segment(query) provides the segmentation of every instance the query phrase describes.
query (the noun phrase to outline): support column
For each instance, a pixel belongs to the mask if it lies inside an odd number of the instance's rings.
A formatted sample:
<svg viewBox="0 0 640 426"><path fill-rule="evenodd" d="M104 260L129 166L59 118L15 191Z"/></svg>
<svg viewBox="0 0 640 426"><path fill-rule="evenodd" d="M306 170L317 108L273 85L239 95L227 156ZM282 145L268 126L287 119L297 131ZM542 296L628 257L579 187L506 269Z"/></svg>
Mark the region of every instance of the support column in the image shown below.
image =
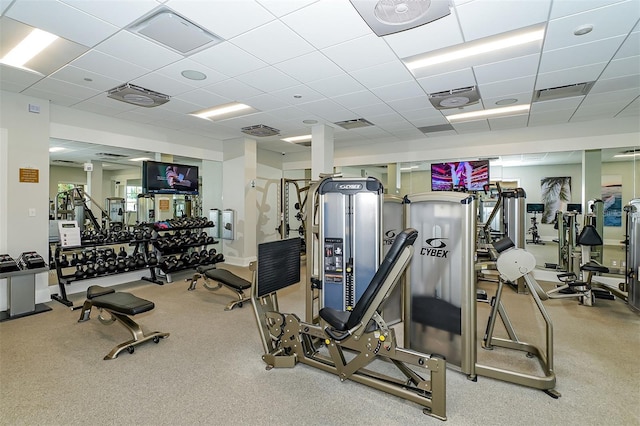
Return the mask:
<svg viewBox="0 0 640 426"><path fill-rule="evenodd" d="M315 181L319 178L320 174L329 174L333 173L334 147L334 130L332 127L322 124L312 126L312 142L311 146L312 172L312 177Z"/></svg>
<svg viewBox="0 0 640 426"><path fill-rule="evenodd" d="M102 223L102 212L101 207L104 208L104 200L102 188L103 182L103 170L101 161L92 161L93 171L87 171L87 194L96 202L92 204L89 200L88 205L99 223Z"/></svg>
<svg viewBox="0 0 640 426"><path fill-rule="evenodd" d="M585 210L588 199L602 199L602 175L601 171L602 167L601 158L601 150L597 149L598 150L585 150L582 154L582 199L583 213L589 213Z"/></svg>
<svg viewBox="0 0 640 426"><path fill-rule="evenodd" d="M246 266L252 261L256 260L257 246L256 236L258 211L255 184L257 176L257 144L255 140L247 138L232 139L224 142L224 160L222 168L224 178L222 196L222 210L232 209L235 214L235 240L222 240L225 258L228 263Z"/></svg>
<svg viewBox="0 0 640 426"><path fill-rule="evenodd" d="M170 194L157 194L154 196L155 212L155 221L163 221L173 219L174 215L174 200L175 196ZM155 160L160 162L171 163L173 162L173 154L155 153Z"/></svg>
<svg viewBox="0 0 640 426"><path fill-rule="evenodd" d="M400 195L401 183L401 174L400 165L397 163L389 163L387 167L387 184L386 188L387 190L387 194L396 195Z"/></svg>

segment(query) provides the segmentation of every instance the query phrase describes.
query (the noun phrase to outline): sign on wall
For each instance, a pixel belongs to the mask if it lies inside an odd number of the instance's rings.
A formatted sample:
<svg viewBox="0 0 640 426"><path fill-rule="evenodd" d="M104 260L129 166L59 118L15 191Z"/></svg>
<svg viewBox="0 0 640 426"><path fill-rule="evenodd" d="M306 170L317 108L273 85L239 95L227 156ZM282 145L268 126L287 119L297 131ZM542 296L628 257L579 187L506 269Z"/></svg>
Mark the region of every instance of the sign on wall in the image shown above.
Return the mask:
<svg viewBox="0 0 640 426"><path fill-rule="evenodd" d="M27 168L19 168L19 183L39 183L39 169Z"/></svg>

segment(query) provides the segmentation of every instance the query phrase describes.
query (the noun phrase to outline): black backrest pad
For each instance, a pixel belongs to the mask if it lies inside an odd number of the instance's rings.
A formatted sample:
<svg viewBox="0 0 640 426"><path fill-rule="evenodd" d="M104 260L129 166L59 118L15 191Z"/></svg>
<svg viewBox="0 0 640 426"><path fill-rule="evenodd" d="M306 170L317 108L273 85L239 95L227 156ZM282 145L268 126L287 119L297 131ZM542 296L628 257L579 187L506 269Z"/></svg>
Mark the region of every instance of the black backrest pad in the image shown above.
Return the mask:
<svg viewBox="0 0 640 426"><path fill-rule="evenodd" d="M592 246L596 246L603 245L603 241L601 237L598 233L596 229L593 225L585 225L582 230L577 240L577 245Z"/></svg>
<svg viewBox="0 0 640 426"><path fill-rule="evenodd" d="M418 231L412 228L407 228L398 235L396 237L393 244L387 253L382 263L376 272L367 288L356 304L350 315L346 325L348 330L362 321L363 314L367 311L376 295L387 278L391 270L399 258L404 249L409 246L413 245L418 235Z"/></svg>
<svg viewBox="0 0 640 426"><path fill-rule="evenodd" d="M501 253L506 250L512 247L516 247L512 240L508 237L504 237L504 238L500 240L493 243L493 245L495 249L498 253Z"/></svg>

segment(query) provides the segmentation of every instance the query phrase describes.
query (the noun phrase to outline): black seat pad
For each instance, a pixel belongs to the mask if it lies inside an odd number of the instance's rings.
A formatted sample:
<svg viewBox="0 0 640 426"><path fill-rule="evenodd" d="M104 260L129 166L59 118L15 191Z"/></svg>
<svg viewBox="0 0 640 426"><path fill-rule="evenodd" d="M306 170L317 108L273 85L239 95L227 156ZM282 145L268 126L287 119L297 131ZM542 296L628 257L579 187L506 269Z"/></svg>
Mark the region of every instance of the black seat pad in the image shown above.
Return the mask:
<svg viewBox="0 0 640 426"><path fill-rule="evenodd" d="M145 299L140 298L129 293L123 292L116 292L95 297L90 300L93 306L105 309L127 315L134 315L152 310L154 307L154 303Z"/></svg>
<svg viewBox="0 0 640 426"><path fill-rule="evenodd" d="M587 263L583 265L582 265L580 269L583 270L587 271L605 273L609 273L609 268L604 266L593 263Z"/></svg>
<svg viewBox="0 0 640 426"><path fill-rule="evenodd" d="M347 331L347 322L350 316L351 311L342 311L329 307L325 307L320 310L319 315L330 325L334 328L341 331Z"/></svg>
<svg viewBox="0 0 640 426"><path fill-rule="evenodd" d="M223 269L211 269L204 272L206 277L224 284L234 288L238 290L243 290L247 289L251 287L251 283L227 270Z"/></svg>

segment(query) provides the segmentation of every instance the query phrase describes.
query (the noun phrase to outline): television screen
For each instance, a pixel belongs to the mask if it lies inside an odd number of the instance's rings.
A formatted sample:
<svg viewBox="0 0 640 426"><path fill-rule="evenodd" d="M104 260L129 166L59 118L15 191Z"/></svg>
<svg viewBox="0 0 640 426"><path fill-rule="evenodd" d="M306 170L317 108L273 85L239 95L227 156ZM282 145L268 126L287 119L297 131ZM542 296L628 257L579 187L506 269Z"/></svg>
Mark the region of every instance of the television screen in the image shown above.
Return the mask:
<svg viewBox="0 0 640 426"><path fill-rule="evenodd" d="M575 212L579 214L582 214L582 205L578 203L576 204L569 203L568 205L567 203L567 212Z"/></svg>
<svg viewBox="0 0 640 426"><path fill-rule="evenodd" d="M154 194L187 194L194 195L198 194L198 167L165 162L145 161L143 164L142 183L143 187L143 192Z"/></svg>
<svg viewBox="0 0 640 426"><path fill-rule="evenodd" d="M489 185L489 160L480 160L476 161L452 162L431 164L432 191L452 191L457 190L476 191L480 191Z"/></svg>
<svg viewBox="0 0 640 426"><path fill-rule="evenodd" d="M544 213L544 204L542 203L527 203L526 205L526 209L527 213Z"/></svg>

